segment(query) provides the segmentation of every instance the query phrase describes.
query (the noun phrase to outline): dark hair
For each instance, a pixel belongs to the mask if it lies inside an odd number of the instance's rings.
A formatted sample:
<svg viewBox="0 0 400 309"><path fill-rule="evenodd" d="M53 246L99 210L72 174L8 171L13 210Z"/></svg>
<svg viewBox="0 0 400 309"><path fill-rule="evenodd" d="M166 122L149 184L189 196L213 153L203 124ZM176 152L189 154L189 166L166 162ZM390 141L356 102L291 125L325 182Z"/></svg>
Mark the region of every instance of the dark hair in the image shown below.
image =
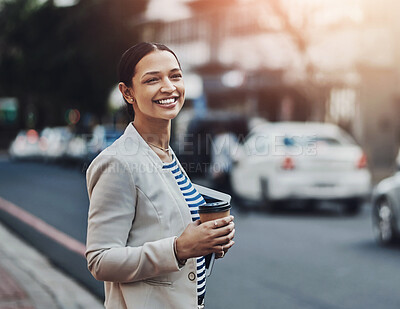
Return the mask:
<svg viewBox="0 0 400 309"><path fill-rule="evenodd" d="M175 53L169 48L163 44L155 43L141 42L131 47L127 50L122 55L119 63L118 70L119 81L124 83L127 87L132 87L132 79L136 72L135 71L137 63L144 57L150 53L157 50L163 51L167 51L173 54L177 61L180 68L180 63ZM123 98L127 105L127 110L129 115L132 121L134 118L134 112L132 104L129 103Z"/></svg>

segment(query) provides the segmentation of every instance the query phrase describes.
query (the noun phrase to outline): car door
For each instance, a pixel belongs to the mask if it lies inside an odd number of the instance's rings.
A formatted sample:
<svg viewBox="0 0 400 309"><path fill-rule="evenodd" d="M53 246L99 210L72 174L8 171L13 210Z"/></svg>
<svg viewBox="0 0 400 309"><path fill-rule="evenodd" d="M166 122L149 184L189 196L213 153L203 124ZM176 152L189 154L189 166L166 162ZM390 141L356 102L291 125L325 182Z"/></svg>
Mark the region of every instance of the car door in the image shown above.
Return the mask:
<svg viewBox="0 0 400 309"><path fill-rule="evenodd" d="M271 155L271 137L266 134L259 133L249 137L240 149L240 154L235 160L232 170L232 174L231 181L234 192L241 197L253 201L260 201L262 198L262 194L261 179L267 179L269 178L274 167L273 158Z"/></svg>

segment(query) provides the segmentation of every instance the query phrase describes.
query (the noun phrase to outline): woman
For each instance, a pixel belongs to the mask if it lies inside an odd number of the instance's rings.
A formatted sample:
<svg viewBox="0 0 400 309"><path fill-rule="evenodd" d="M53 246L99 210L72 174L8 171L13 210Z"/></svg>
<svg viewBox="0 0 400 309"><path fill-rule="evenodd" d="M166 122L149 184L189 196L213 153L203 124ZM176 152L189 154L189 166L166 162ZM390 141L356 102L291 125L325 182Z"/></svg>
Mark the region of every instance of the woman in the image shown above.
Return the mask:
<svg viewBox="0 0 400 309"><path fill-rule="evenodd" d="M178 114L184 103L185 91L180 64L176 56L169 48L161 44L141 43L127 50L121 58L119 68L120 83L119 88L134 118L121 137L94 160L87 171L87 183L90 202L86 256L89 269L95 278L105 282L105 307L113 309L122 308L156 309L163 308L204 308L205 282L204 256L214 252L217 258L222 258L232 245L235 231L232 216L200 224L197 209L205 201L192 185L169 145L171 122Z"/></svg>

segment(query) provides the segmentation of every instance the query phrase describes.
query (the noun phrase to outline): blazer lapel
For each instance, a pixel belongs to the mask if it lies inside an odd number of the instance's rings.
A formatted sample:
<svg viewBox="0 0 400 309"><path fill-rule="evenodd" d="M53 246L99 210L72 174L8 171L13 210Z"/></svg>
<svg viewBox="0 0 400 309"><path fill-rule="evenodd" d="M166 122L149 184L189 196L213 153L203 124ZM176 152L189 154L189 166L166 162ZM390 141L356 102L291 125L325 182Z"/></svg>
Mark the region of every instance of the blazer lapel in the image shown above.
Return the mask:
<svg viewBox="0 0 400 309"><path fill-rule="evenodd" d="M174 177L169 170L163 170L163 163L157 155L149 146L138 132L131 121L128 125L124 133L124 137L131 139L135 146L134 148L148 158L149 162L153 165L155 173L157 172L168 188L168 190L176 204L182 217L183 223L186 224L192 221L190 211L188 206L178 186ZM181 166L175 154L171 148L170 148L177 161L177 162L183 173L187 176L186 173Z"/></svg>

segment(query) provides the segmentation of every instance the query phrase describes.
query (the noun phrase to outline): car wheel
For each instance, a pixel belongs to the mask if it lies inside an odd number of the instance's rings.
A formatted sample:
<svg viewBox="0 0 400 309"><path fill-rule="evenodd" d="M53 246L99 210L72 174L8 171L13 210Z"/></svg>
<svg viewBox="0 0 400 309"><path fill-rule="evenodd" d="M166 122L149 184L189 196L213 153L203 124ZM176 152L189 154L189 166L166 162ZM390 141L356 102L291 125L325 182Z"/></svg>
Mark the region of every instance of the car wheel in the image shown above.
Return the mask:
<svg viewBox="0 0 400 309"><path fill-rule="evenodd" d="M360 211L363 204L363 200L355 198L354 199L350 199L346 201L343 207L343 212L347 215L353 216L358 214Z"/></svg>
<svg viewBox="0 0 400 309"><path fill-rule="evenodd" d="M261 204L260 206L269 213L272 213L276 211L277 207L277 203L273 201L270 200L269 195L269 190L268 179L263 178L260 180L261 192Z"/></svg>
<svg viewBox="0 0 400 309"><path fill-rule="evenodd" d="M390 203L386 198L381 198L376 204L373 208L373 229L375 238L377 242L386 245L394 243L397 238L398 234L395 225L395 215L392 207Z"/></svg>

